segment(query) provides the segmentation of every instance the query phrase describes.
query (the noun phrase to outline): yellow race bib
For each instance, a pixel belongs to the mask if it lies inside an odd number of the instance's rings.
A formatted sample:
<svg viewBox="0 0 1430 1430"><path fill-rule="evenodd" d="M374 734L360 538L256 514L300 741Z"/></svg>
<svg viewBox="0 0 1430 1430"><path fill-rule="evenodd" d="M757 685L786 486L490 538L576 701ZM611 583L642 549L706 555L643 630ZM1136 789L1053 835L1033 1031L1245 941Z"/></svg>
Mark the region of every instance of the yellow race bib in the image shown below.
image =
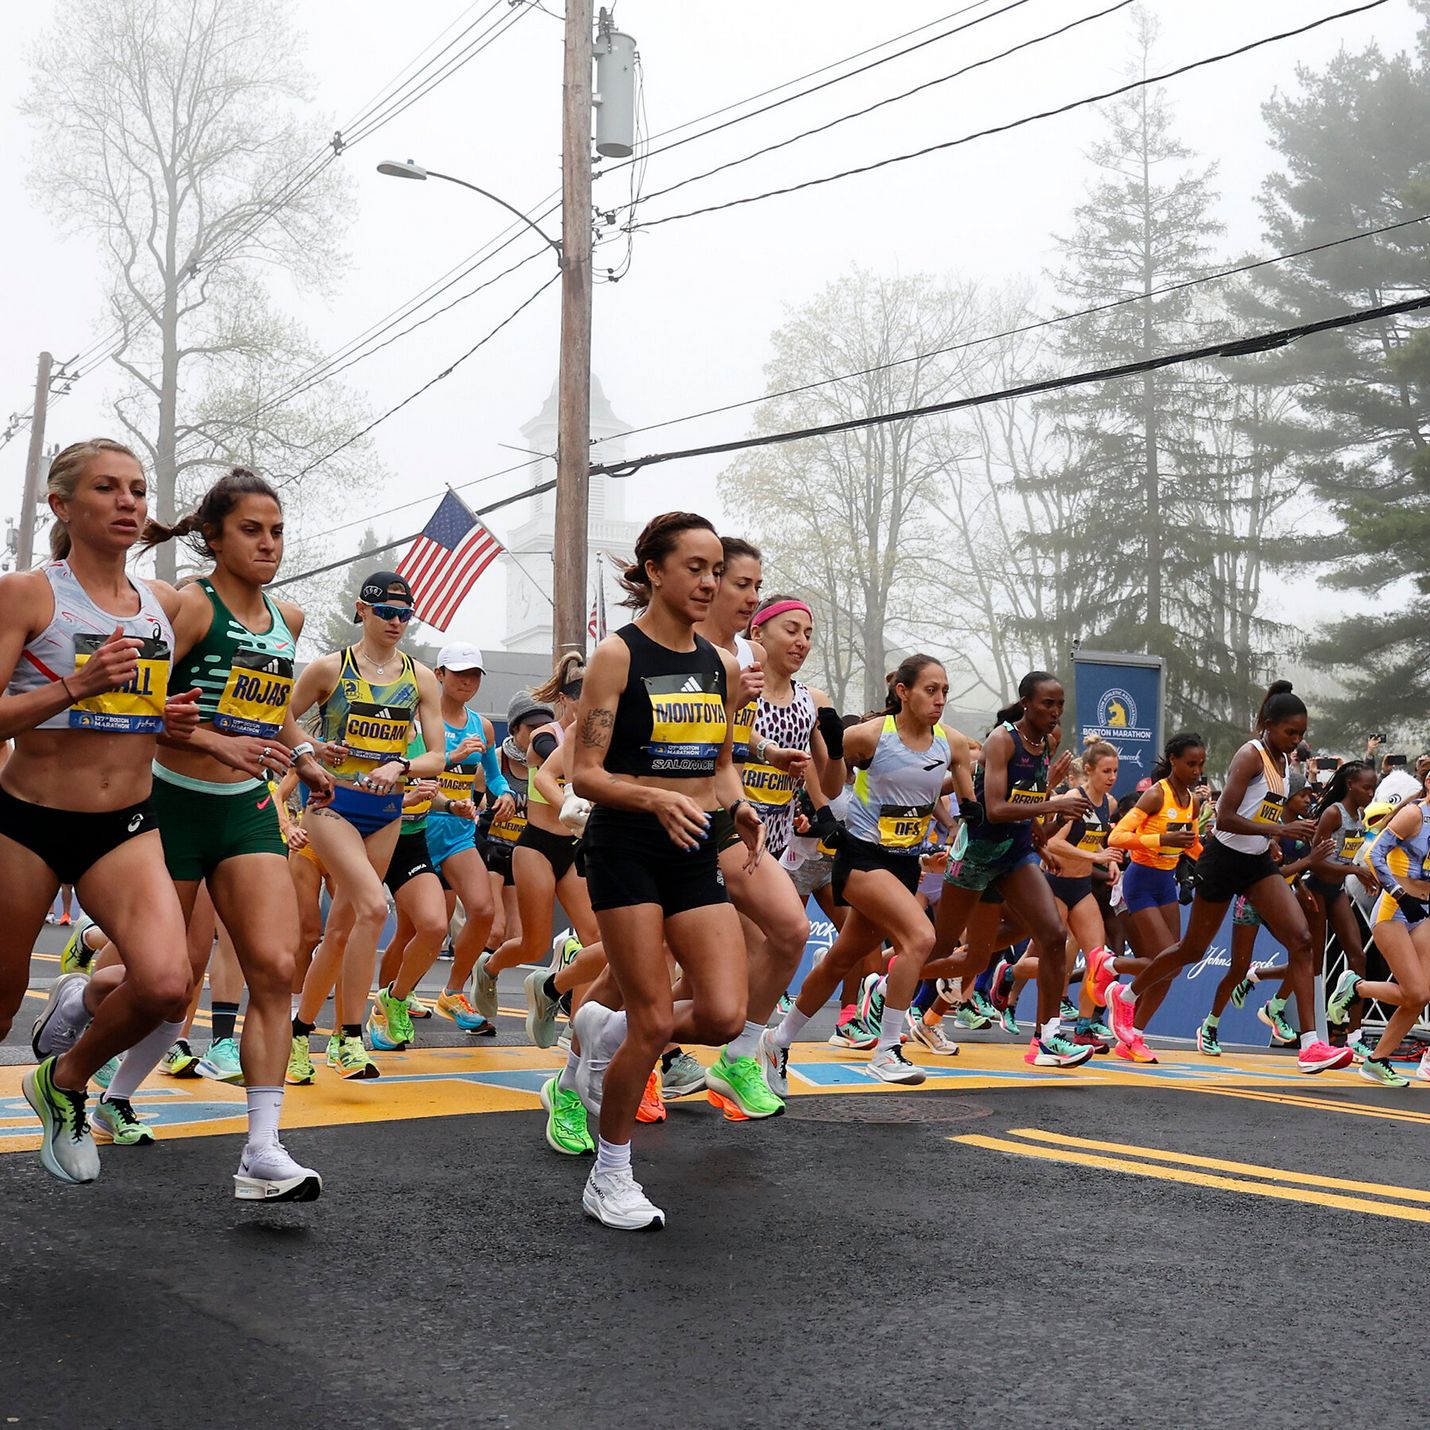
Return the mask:
<svg viewBox="0 0 1430 1430"><path fill-rule="evenodd" d="M376 765L403 755L407 747L412 713L368 703L354 702L349 705L344 727L342 743L346 746L352 759L368 764Z"/></svg>
<svg viewBox="0 0 1430 1430"><path fill-rule="evenodd" d="M454 801L464 801L472 798L475 780L475 771L465 771L461 767L442 770L438 778L439 792L448 799Z"/></svg>
<svg viewBox="0 0 1430 1430"><path fill-rule="evenodd" d="M156 733L162 731L170 668L170 651L166 641L144 639L138 651L137 669L133 678L121 689L78 700L69 709L69 723L72 728L113 733ZM78 633L75 637L75 671L80 672L94 654L110 637Z"/></svg>
<svg viewBox="0 0 1430 1430"><path fill-rule="evenodd" d="M733 743L733 758L735 762L744 763L749 759L749 747L757 712L757 702L752 701L739 709L735 714L732 739Z"/></svg>
<svg viewBox="0 0 1430 1430"><path fill-rule="evenodd" d="M1008 803L1015 805L1023 805L1040 803L1046 800L1047 796L1045 791L1014 786L1008 792Z"/></svg>
<svg viewBox="0 0 1430 1430"><path fill-rule="evenodd" d="M1080 851L1092 854L1100 852L1105 848L1108 835L1107 829L1101 826L1087 828L1076 846Z"/></svg>
<svg viewBox="0 0 1430 1430"><path fill-rule="evenodd" d="M1365 842L1365 836L1363 832L1358 834L1348 834L1343 841L1341 852L1341 858L1347 862L1354 861Z"/></svg>
<svg viewBox="0 0 1430 1430"><path fill-rule="evenodd" d="M646 747L652 774L699 775L712 772L727 730L724 699L717 687L717 677L714 673L644 677L651 708L652 732Z"/></svg>
<svg viewBox="0 0 1430 1430"><path fill-rule="evenodd" d="M250 649L241 649L234 656L228 680L219 700L213 722L216 729L229 734L268 738L275 737L282 728L293 689L293 661L286 657Z"/></svg>
<svg viewBox="0 0 1430 1430"><path fill-rule="evenodd" d="M1282 823L1282 812L1285 802L1285 795L1267 792L1251 819L1255 824L1278 825Z"/></svg>
<svg viewBox="0 0 1430 1430"><path fill-rule="evenodd" d="M502 820L493 820L488 832L491 838L513 846L520 837L527 825L525 814L515 813Z"/></svg>
<svg viewBox="0 0 1430 1430"><path fill-rule="evenodd" d="M743 768L742 778L744 795L753 803L766 808L783 808L790 803L794 795L794 781L788 773L770 765L746 763Z"/></svg>
<svg viewBox="0 0 1430 1430"><path fill-rule="evenodd" d="M885 848L907 849L917 847L924 842L934 806L915 806L881 805L879 809L879 828L880 842Z"/></svg>

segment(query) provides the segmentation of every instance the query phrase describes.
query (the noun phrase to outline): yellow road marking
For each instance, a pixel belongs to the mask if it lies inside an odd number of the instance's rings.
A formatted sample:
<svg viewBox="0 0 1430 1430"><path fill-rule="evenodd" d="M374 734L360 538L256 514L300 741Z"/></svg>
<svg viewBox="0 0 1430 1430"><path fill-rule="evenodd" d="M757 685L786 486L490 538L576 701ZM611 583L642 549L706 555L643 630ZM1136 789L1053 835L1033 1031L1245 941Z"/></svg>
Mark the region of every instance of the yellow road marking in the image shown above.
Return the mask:
<svg viewBox="0 0 1430 1430"><path fill-rule="evenodd" d="M1131 1154L1147 1160L1179 1164L1330 1189L1365 1193L1421 1202L1430 1203L1430 1190L1343 1179L1191 1154L1076 1137L1026 1128L1008 1129L1008 1135L1060 1146L1106 1152Z"/></svg>
<svg viewBox="0 0 1430 1430"><path fill-rule="evenodd" d="M1430 1123L1430 1112L1375 1106L1308 1097L1286 1096L1257 1088L1244 1088L1205 1086L1186 1087L1189 1090L1210 1095L1235 1097L1306 1109L1424 1124Z"/></svg>
<svg viewBox="0 0 1430 1430"><path fill-rule="evenodd" d="M948 1138L953 1142L1035 1159L1074 1164L1144 1177L1263 1197L1317 1205L1410 1221L1430 1223L1430 1210L1326 1192L1265 1184L1244 1179L1112 1157L1032 1145L994 1137L970 1134Z"/></svg>

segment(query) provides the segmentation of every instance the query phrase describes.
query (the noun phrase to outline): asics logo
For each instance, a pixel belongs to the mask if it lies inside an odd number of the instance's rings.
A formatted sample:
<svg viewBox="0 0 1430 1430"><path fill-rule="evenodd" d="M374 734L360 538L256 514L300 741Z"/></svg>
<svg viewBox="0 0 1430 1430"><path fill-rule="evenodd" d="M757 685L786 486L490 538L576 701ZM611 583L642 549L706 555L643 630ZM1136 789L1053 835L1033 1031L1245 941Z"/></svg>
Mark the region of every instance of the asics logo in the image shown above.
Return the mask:
<svg viewBox="0 0 1430 1430"><path fill-rule="evenodd" d="M142 813L137 813L132 816L127 825L127 832L132 833L136 832L145 819Z"/></svg>

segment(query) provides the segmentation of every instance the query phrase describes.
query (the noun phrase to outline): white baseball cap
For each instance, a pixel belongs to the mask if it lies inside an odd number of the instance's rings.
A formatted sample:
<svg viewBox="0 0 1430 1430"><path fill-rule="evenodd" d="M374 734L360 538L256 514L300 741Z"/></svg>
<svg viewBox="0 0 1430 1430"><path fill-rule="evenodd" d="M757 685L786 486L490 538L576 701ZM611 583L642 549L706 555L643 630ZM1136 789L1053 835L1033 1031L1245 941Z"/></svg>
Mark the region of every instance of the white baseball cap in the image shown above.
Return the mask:
<svg viewBox="0 0 1430 1430"><path fill-rule="evenodd" d="M464 672L474 670L485 673L484 658L481 650L472 643L459 641L449 643L441 648L438 654L437 664L438 668L456 672Z"/></svg>

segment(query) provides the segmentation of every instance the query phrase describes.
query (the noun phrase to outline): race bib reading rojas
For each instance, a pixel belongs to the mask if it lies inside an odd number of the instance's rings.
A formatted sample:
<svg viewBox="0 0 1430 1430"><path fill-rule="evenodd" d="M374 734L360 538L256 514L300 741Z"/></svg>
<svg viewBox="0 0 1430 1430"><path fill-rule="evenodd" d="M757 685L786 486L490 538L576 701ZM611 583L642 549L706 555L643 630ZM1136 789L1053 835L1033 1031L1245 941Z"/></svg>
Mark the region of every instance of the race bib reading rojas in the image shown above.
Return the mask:
<svg viewBox="0 0 1430 1430"><path fill-rule="evenodd" d="M136 674L123 688L77 701L70 707L69 722L72 728L114 733L156 733L162 731L170 668L170 649L165 641L145 638L139 646ZM76 674L82 670L92 656L110 637L102 635L78 634L74 637Z"/></svg>
<svg viewBox="0 0 1430 1430"><path fill-rule="evenodd" d="M646 748L650 760L652 774L702 775L712 772L727 730L724 700L717 687L718 676L712 673L644 677L652 714L652 733Z"/></svg>
<svg viewBox="0 0 1430 1430"><path fill-rule="evenodd" d="M213 723L215 728L225 733L271 739L281 730L293 689L293 661L286 657L250 649L241 649L234 656L228 680L218 703Z"/></svg>

